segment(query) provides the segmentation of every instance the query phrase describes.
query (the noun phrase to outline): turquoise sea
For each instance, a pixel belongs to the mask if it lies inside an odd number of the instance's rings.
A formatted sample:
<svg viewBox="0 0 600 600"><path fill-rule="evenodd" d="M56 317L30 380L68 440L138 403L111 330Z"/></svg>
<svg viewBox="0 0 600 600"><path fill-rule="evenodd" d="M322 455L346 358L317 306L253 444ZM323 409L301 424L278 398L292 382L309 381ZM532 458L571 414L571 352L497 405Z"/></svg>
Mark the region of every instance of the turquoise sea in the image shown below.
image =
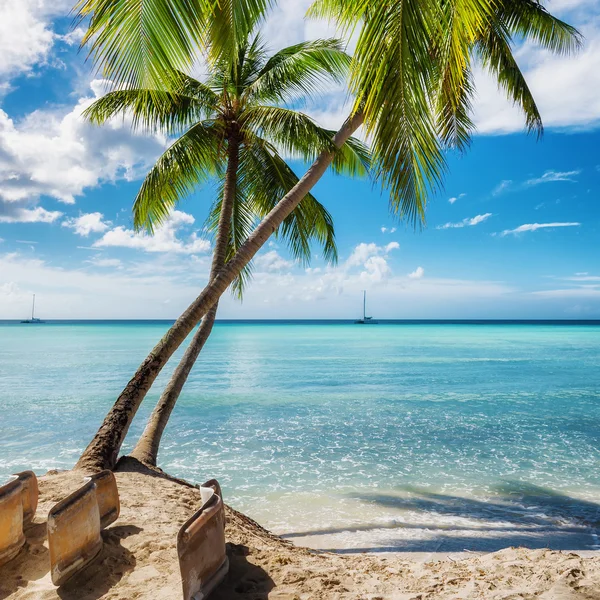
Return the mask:
<svg viewBox="0 0 600 600"><path fill-rule="evenodd" d="M305 545L345 551L376 550L430 551L493 550L509 545L591 550L600 548L600 325L380 323L369 327L338 323L250 323L218 322L174 412L165 436L159 461L165 471L198 482L214 477L221 481L226 501L271 529ZM133 371L170 324L163 322L5 324L0 322L0 477L30 467L38 473L72 466ZM147 397L131 429L124 450L131 448L174 365L171 361Z"/></svg>

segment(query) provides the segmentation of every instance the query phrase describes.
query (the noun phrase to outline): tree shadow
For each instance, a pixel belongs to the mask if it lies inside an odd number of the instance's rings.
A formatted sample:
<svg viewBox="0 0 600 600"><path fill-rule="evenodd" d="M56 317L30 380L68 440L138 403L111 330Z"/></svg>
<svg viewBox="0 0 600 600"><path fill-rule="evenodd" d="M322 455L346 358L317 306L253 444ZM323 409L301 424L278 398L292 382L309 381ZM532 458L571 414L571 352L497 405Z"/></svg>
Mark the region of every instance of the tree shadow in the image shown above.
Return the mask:
<svg viewBox="0 0 600 600"><path fill-rule="evenodd" d="M600 504L566 495L550 489L518 481L505 481L494 487L494 496L488 500L482 500L432 492L410 486L398 488L399 494L372 493L367 491L348 495L355 499L404 512L418 513L418 523L413 513L410 524L401 519L387 524L373 523L344 528L325 528L318 530L283 534L284 538L293 538L330 535L345 532L363 532L379 530L423 530L423 537L408 539L386 535L379 546L329 550L344 553L388 551L429 552L495 551L508 546L521 546L529 548L548 548L556 550L597 550L600 531ZM455 519L465 519L464 524Z"/></svg>
<svg viewBox="0 0 600 600"><path fill-rule="evenodd" d="M240 599L267 600L270 592L275 587L275 583L264 569L248 561L250 550L247 546L227 543L227 552L229 559L229 571L223 582L211 593L211 600L235 600Z"/></svg>
<svg viewBox="0 0 600 600"><path fill-rule="evenodd" d="M141 529L134 526L113 526L101 532L104 543L100 554L85 568L57 590L58 596L67 600L79 600L84 597L89 600L103 597L125 574L135 567L135 559L132 553L121 545L120 541L126 537L139 533ZM25 529L27 542L17 557L0 568L0 598L5 598L21 589L27 588L29 583L47 579L50 584L50 558L46 542L47 536L47 522L34 523Z"/></svg>
<svg viewBox="0 0 600 600"><path fill-rule="evenodd" d="M132 552L121 544L121 540L141 532L141 528L131 525L116 525L102 531L104 544L101 552L91 563L57 590L58 596L64 600L79 600L85 597L86 600L93 600L102 597L109 592L111 588L115 586L121 578L135 568L136 560Z"/></svg>

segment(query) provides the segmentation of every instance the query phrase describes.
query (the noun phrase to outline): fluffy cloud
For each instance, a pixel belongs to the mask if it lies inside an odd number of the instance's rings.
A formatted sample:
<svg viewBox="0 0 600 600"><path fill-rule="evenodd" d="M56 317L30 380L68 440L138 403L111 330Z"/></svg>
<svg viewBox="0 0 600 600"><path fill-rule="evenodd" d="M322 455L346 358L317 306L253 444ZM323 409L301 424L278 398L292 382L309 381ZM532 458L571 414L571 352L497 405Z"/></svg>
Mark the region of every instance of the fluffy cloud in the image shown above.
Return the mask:
<svg viewBox="0 0 600 600"><path fill-rule="evenodd" d="M31 293L35 292L40 316L46 318L173 318L179 315L202 289L208 276L208 262L182 254L157 254L142 262L114 262L109 258L94 258L91 265L84 260L81 265L69 266L15 253L0 255L0 311L7 318L23 318L30 305ZM368 289L370 309L374 315L383 318L457 317L472 309L472 314L480 316L488 310L490 298L502 298L502 306L506 306L505 298L514 290L499 282L425 278L415 281L404 275L394 275L389 264L380 262L384 254L367 257L368 266L349 268L344 264L310 271L268 272L258 269L241 305L227 293L222 298L218 307L221 318L316 318L352 318L359 315L362 304L362 289ZM377 279L383 270L387 273L385 279Z"/></svg>
<svg viewBox="0 0 600 600"><path fill-rule="evenodd" d="M108 231L98 240L93 244L93 248L118 247L124 247L142 250L146 252L161 253L190 254L205 253L210 251L211 246L209 241L198 237L195 231L185 239L178 237L178 233L181 229L194 224L195 220L193 216L187 213L175 210L162 226L155 228L154 234L150 235L143 231L138 232L119 226Z"/></svg>
<svg viewBox="0 0 600 600"><path fill-rule="evenodd" d="M471 218L466 218L459 222L454 222L456 223L449 222L443 225L437 226L436 229L440 229L461 228L468 226L474 226L479 224L483 222L489 218L493 213L484 213Z"/></svg>
<svg viewBox="0 0 600 600"><path fill-rule="evenodd" d="M423 267L419 266L418 266L416 270L409 274L408 277L411 279L421 279L424 275L424 271Z"/></svg>
<svg viewBox="0 0 600 600"><path fill-rule="evenodd" d="M110 221L103 221L104 215L98 212L82 214L78 217L70 218L63 221L62 226L73 229L78 235L86 237L90 235L90 233L101 233L107 230L111 224Z"/></svg>
<svg viewBox="0 0 600 600"><path fill-rule="evenodd" d="M0 78L27 71L35 64L45 59L53 43L55 37L47 21L43 16L43 2L38 3L30 0L3 0L0 4ZM40 16L40 8L42 8L42 16Z"/></svg>
<svg viewBox="0 0 600 600"><path fill-rule="evenodd" d="M524 224L514 229L510 230L506 230L502 231L500 235L505 236L511 234L517 234L546 228L569 227L580 226L582 223L574 222L555 222L551 223L542 223Z"/></svg>
<svg viewBox="0 0 600 600"><path fill-rule="evenodd" d="M557 56L529 44L517 50L517 59L526 77L543 119L545 126L560 128L590 128L600 125L600 96L597 92L600 86L600 17L588 11L587 15L572 12L564 14L564 18L579 26L585 37L583 50L572 56ZM519 110L504 98L503 93L499 91L495 82L480 69L476 75L477 98L474 104L474 119L479 132L497 134L524 130L524 120ZM554 1L549 8L554 12L573 8L575 4L584 4L574 1L569 4L563 1L561 6Z"/></svg>
<svg viewBox="0 0 600 600"><path fill-rule="evenodd" d="M275 250L272 250L265 253L258 255L255 260L254 263L256 269L268 272L279 272L290 269L294 263L285 259Z"/></svg>
<svg viewBox="0 0 600 600"><path fill-rule="evenodd" d="M81 98L70 111L42 110L31 113L21 121L16 122L0 109L0 213L5 212L7 205L13 203L22 207L43 195L52 197L62 202L71 203L87 189L105 182L112 182L122 179L130 181L139 178L149 167L164 149L166 141L158 136L148 136L132 132L129 121L120 119L113 121L102 127L93 126L83 121L81 114L103 91L103 82L95 81L92 85L93 97Z"/></svg>
<svg viewBox="0 0 600 600"><path fill-rule="evenodd" d="M362 269L359 276L362 281L375 283L385 281L391 274L391 269L388 264L389 253L400 248L398 242L393 241L384 246L379 246L374 243L361 243L356 246L349 257L341 266L338 270L341 273L348 273L357 267Z"/></svg>
<svg viewBox="0 0 600 600"><path fill-rule="evenodd" d="M0 202L0 222L7 223L33 223L37 222L46 223L52 223L62 216L62 213L58 211L49 211L41 207L37 207L33 209L29 209L18 206L5 205Z"/></svg>

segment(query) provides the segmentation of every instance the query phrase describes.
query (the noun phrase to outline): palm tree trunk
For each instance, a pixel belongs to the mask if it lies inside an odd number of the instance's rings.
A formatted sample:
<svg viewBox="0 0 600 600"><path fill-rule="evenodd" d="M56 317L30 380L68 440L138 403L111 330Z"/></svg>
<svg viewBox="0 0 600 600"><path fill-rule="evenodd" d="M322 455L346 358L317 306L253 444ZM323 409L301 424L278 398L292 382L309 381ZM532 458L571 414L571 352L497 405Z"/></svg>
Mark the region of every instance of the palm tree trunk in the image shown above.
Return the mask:
<svg viewBox="0 0 600 600"><path fill-rule="evenodd" d="M130 456L147 465L156 466L159 447L163 433L175 405L193 367L212 330L217 311L217 305L214 305L203 318L199 327L176 369L169 383L164 390L159 401L153 411L144 430Z"/></svg>
<svg viewBox="0 0 600 600"><path fill-rule="evenodd" d="M234 256L183 313L145 359L116 401L104 420L100 428L76 464L76 468L91 470L111 469L115 465L120 448L135 414L147 392L165 364L195 326L210 309L283 221L297 206L324 174L335 156L334 152L324 151L317 158L305 174L260 223ZM340 148L364 122L364 113L359 112L348 118L332 140Z"/></svg>
<svg viewBox="0 0 600 600"><path fill-rule="evenodd" d="M204 316L198 329L171 378L149 419L145 429L130 455L143 463L153 466L157 465L157 457L162 435L175 405L193 367L212 330L216 316L218 305L218 301ZM225 264L230 234L232 213L235 202L237 179L237 173L239 162L239 144L235 139L229 141L228 152L228 162L214 253L209 279L211 282Z"/></svg>

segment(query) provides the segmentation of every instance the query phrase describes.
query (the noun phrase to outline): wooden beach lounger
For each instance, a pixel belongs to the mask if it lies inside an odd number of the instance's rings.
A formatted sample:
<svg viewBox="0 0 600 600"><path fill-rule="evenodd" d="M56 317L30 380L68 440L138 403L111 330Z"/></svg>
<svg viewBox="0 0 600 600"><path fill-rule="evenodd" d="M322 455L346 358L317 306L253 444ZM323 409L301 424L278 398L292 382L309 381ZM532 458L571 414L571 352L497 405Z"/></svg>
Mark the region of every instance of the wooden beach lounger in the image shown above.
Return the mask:
<svg viewBox="0 0 600 600"><path fill-rule="evenodd" d="M225 521L224 506L219 485L216 480L212 480L200 486L203 499L202 507L181 527L177 539L177 548L181 573L184 600L204 600L224 578L228 571L229 565L225 545ZM208 489L212 489L212 494L208 493Z"/></svg>
<svg viewBox="0 0 600 600"><path fill-rule="evenodd" d="M25 542L25 537L23 531L23 505L22 501L23 489L23 485L18 476L12 476L10 480L0 488L0 565L12 560L19 552Z"/></svg>
<svg viewBox="0 0 600 600"><path fill-rule="evenodd" d="M104 470L97 474L93 475L88 478L96 484L96 496L99 508L101 529L104 529L117 520L120 513L120 503L116 481L114 474L108 470Z"/></svg>
<svg viewBox="0 0 600 600"><path fill-rule="evenodd" d="M14 475L21 481L22 487L23 522L24 526L28 525L33 519L35 515L37 507L39 494L37 478L33 471L23 471Z"/></svg>
<svg viewBox="0 0 600 600"><path fill-rule="evenodd" d="M98 474L85 478L85 484L53 507L48 514L48 541L50 553L51 573L52 582L58 587L91 562L100 553L103 543L100 531L118 518L120 507L116 482L113 472L103 471Z"/></svg>
<svg viewBox="0 0 600 600"><path fill-rule="evenodd" d="M9 561L16 556L25 542L24 527L32 521L36 511L38 500L38 487L36 475L31 470L12 475L9 482L0 487L0 565Z"/></svg>

